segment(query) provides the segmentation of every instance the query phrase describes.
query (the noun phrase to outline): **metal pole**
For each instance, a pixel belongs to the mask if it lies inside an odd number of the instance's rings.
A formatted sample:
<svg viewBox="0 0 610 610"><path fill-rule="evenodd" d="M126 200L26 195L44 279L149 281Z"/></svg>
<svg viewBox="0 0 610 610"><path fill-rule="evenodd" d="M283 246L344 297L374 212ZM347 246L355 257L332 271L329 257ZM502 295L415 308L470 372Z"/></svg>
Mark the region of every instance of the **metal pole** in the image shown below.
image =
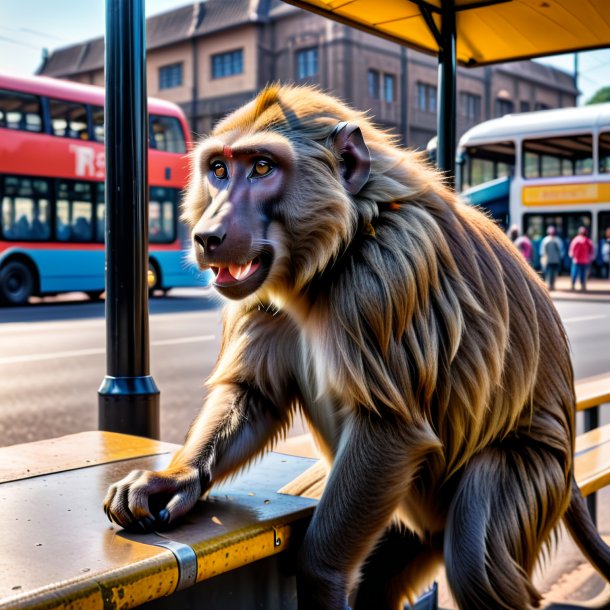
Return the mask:
<svg viewBox="0 0 610 610"><path fill-rule="evenodd" d="M457 72L456 53L456 16L454 0L442 0L441 5L442 17L441 30L441 42L439 54L438 89L437 140L437 166L447 175L449 182L453 187L455 172L456 138L456 76Z"/></svg>
<svg viewBox="0 0 610 610"><path fill-rule="evenodd" d="M126 433L159 438L159 391L149 373L148 288L147 283L148 253L148 198L147 175L148 121L146 92L144 0L106 0L106 88L105 111L106 165L106 326L107 374L98 392L99 429Z"/></svg>

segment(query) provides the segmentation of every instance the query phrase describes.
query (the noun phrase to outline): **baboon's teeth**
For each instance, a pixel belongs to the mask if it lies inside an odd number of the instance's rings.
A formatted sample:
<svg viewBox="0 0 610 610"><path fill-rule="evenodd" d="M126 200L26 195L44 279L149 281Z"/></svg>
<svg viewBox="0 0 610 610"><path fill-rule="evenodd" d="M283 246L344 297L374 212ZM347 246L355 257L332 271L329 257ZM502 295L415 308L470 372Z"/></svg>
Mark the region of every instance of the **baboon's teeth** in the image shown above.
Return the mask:
<svg viewBox="0 0 610 610"><path fill-rule="evenodd" d="M250 271L252 264L253 260L251 260L244 265L230 264L228 268L231 275L235 280L239 280L247 276Z"/></svg>

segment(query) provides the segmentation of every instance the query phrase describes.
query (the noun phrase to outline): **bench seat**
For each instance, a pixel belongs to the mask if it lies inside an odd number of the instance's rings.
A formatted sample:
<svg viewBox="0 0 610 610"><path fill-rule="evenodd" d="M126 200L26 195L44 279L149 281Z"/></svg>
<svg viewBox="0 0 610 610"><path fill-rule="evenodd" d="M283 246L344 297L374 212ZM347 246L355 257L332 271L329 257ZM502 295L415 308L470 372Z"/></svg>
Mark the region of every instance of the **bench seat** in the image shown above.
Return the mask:
<svg viewBox="0 0 610 610"><path fill-rule="evenodd" d="M575 475L582 492L586 496L597 491L610 484L610 424L606 424L578 436L576 440L575 471Z"/></svg>
<svg viewBox="0 0 610 610"><path fill-rule="evenodd" d="M316 504L315 500L276 493L277 489L297 477L314 462L310 459L272 453L259 462L256 466L230 483L217 487L206 502L202 502L177 527L163 534L130 535L108 521L102 509L102 501L109 485L135 468L156 469L165 467L177 445L107 432L87 432L52 440L0 448L0 521L3 533L0 537L0 608L127 608L160 598L204 580L275 555L290 547L292 536L307 523Z"/></svg>

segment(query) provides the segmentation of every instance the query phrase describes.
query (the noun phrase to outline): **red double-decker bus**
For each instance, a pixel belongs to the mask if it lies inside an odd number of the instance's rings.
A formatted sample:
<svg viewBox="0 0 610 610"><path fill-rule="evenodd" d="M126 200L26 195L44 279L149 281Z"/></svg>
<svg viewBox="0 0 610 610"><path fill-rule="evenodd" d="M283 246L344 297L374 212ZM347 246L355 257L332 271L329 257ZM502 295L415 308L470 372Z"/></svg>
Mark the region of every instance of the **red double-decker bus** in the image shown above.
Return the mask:
<svg viewBox="0 0 610 610"><path fill-rule="evenodd" d="M33 295L54 294L71 291L84 291L94 299L104 291L105 175L104 148L104 92L102 88L43 77L0 76L0 303L23 304ZM205 285L210 280L185 258L182 246L178 207L181 191L187 180L188 162L186 156L189 146L186 121L178 106L161 100L149 99L149 288L167 290L173 287Z"/></svg>

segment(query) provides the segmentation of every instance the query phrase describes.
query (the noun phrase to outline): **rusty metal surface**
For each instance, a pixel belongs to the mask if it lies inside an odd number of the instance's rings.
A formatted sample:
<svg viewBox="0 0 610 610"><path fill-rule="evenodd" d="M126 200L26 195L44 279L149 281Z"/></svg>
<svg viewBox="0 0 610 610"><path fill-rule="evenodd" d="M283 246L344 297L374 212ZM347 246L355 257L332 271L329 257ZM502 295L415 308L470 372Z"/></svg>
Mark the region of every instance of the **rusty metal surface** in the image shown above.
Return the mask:
<svg viewBox="0 0 610 610"><path fill-rule="evenodd" d="M178 445L118 433L91 431L36 442L14 445L0 448L0 483L69 470L87 467L99 464L151 455L173 452L177 449Z"/></svg>
<svg viewBox="0 0 610 610"><path fill-rule="evenodd" d="M134 468L159 469L170 460L169 453L56 472L51 462L46 464L48 474L0 483L0 521L3 533L0 539L0 608L85 608L130 607L170 594L177 586L179 577L177 559L172 551L154 545L161 538L190 546L196 552L198 568L197 581L278 552L289 546L292 523L307 519L316 501L276 493L273 489L278 489L310 466L313 460L272 454L231 483L219 488L175 529L162 534L132 535L109 523L101 507L108 486Z"/></svg>

